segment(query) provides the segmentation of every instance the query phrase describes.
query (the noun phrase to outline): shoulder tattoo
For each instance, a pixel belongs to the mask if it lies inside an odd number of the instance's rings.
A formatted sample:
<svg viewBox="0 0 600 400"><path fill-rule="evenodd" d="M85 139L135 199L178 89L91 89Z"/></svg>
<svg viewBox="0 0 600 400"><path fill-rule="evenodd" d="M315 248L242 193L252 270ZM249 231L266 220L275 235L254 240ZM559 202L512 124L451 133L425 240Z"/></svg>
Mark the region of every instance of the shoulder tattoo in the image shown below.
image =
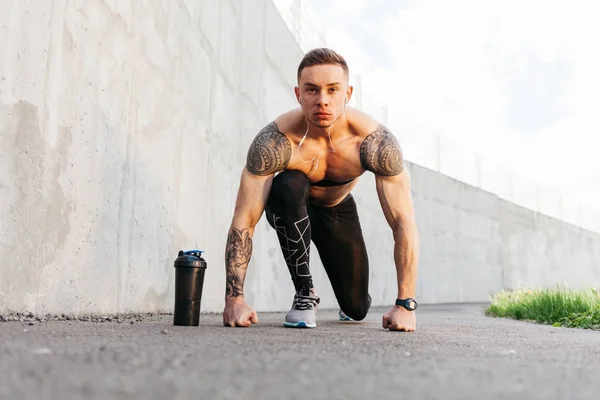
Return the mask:
<svg viewBox="0 0 600 400"><path fill-rule="evenodd" d="M286 168L290 161L291 157L291 144L287 138L278 128L274 121L261 130L254 139L251 144L247 154L246 168L255 175L269 175L282 170Z"/></svg>
<svg viewBox="0 0 600 400"><path fill-rule="evenodd" d="M404 164L402 148L396 138L388 128L383 125L379 125L377 129L366 137L363 142L360 149L360 160L363 168L372 172L377 175L390 176L397 175L403 172L404 168Z"/></svg>

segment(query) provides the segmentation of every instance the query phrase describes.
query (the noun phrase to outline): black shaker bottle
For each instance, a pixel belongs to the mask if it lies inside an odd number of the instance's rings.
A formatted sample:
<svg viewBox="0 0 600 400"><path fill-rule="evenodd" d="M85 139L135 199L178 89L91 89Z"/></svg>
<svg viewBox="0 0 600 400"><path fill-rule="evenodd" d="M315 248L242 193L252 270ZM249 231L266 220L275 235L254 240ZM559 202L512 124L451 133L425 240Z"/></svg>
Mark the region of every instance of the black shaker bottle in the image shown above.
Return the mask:
<svg viewBox="0 0 600 400"><path fill-rule="evenodd" d="M202 250L190 250L188 251L179 251L178 256L174 263L176 272L175 281L175 296L174 319L174 325L187 326L198 326L200 313L201 301L205 272L207 266L206 262L202 257Z"/></svg>

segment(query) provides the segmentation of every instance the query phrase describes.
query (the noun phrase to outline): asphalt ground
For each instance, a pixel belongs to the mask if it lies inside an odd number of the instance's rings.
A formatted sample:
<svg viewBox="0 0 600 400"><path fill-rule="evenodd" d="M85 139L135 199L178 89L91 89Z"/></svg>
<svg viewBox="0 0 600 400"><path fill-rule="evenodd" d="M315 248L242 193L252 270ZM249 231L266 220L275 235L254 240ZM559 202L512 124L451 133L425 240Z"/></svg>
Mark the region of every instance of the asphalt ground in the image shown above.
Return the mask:
<svg viewBox="0 0 600 400"><path fill-rule="evenodd" d="M339 322L336 310L320 310L316 329L295 329L282 327L284 313L259 313L259 324L248 328L224 328L220 314L202 314L199 327L173 327L171 315L133 315L91 320L36 321L34 316L22 316L23 321L0 322L0 399L343 399L600 399L600 331L559 328L527 322L485 317L482 304L422 305L417 311L417 332L389 332L380 326L384 308L373 308L362 322ZM0 320L11 319L0 315Z"/></svg>

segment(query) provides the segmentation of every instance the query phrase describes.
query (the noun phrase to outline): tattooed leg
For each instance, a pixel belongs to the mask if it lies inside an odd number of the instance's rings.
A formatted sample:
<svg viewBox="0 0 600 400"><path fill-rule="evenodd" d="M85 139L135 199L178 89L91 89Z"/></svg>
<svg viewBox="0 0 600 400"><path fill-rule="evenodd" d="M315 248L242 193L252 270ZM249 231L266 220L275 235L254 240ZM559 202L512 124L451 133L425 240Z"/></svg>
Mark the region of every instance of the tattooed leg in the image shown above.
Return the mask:
<svg viewBox="0 0 600 400"><path fill-rule="evenodd" d="M226 248L226 297L236 297L243 296L243 289L246 273L252 252L252 240L250 236L249 229L244 229L240 230L233 228L229 232Z"/></svg>

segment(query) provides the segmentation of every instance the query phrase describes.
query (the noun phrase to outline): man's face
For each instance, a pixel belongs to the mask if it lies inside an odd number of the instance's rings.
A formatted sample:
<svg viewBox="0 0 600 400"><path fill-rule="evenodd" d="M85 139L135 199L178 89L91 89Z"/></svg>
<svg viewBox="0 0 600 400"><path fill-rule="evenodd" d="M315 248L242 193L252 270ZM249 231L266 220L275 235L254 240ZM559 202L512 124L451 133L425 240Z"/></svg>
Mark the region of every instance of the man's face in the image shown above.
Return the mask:
<svg viewBox="0 0 600 400"><path fill-rule="evenodd" d="M304 114L307 119L316 126L323 128L331 126L343 113L352 93L352 88L348 84L348 79L343 68L337 65L317 65L302 69L298 86L295 88L295 92Z"/></svg>

